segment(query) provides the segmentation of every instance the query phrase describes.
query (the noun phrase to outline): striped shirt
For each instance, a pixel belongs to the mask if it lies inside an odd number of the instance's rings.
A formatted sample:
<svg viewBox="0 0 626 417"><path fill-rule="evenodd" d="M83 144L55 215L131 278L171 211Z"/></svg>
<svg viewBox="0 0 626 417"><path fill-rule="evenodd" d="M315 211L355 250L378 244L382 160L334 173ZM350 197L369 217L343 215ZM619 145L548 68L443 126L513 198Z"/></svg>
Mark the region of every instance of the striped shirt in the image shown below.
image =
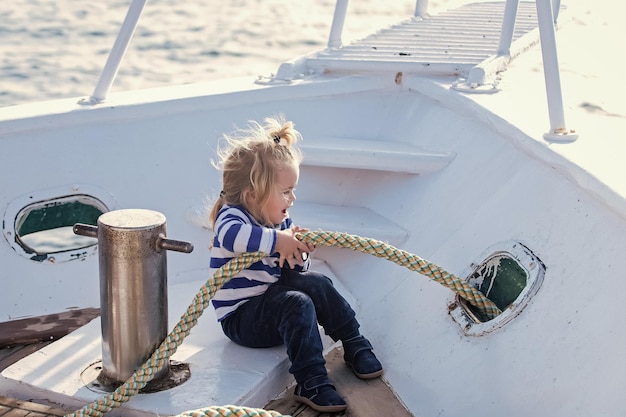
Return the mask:
<svg viewBox="0 0 626 417"><path fill-rule="evenodd" d="M253 297L263 294L269 286L280 278L279 254L275 252L277 236L277 231L291 228L292 222L289 217L274 229L262 226L241 206L224 205L218 214L214 228L215 233L211 250L210 269L210 277L227 262L245 252L263 252L271 255L253 264L247 269L242 270L226 283L215 295L212 300L218 320L221 321L232 313L240 306ZM308 257L303 266L296 265L297 270L307 270L310 262Z"/></svg>

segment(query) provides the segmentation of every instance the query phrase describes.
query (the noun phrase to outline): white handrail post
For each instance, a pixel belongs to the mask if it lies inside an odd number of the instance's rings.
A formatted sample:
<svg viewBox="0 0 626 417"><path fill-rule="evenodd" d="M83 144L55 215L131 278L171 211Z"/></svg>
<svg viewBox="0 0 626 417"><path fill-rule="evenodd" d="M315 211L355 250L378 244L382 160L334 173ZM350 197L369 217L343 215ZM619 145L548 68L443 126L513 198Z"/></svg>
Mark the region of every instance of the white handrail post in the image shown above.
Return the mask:
<svg viewBox="0 0 626 417"><path fill-rule="evenodd" d="M414 13L415 17L423 17L427 16L428 6L428 0L416 0L415 12Z"/></svg>
<svg viewBox="0 0 626 417"><path fill-rule="evenodd" d="M517 12L518 10L519 0L506 0L502 24L499 44L497 52L498 55L510 55L510 49L514 31Z"/></svg>
<svg viewBox="0 0 626 417"><path fill-rule="evenodd" d="M92 95L89 100L89 104L95 104L103 101L106 97L112 85L128 46L136 28L137 24L147 0L132 0L127 13L111 51Z"/></svg>
<svg viewBox="0 0 626 417"><path fill-rule="evenodd" d="M544 71L550 123L550 131L544 135L544 139L548 141L570 142L576 140L578 135L567 129L565 124L563 104L559 70L556 43L555 25L553 15L552 5L550 0L536 0L536 4L540 36L540 40Z"/></svg>
<svg viewBox="0 0 626 417"><path fill-rule="evenodd" d="M342 45L342 33L345 20L347 12L348 0L337 0L330 33L329 38L328 44L328 48L340 48Z"/></svg>
<svg viewBox="0 0 626 417"><path fill-rule="evenodd" d="M555 25L557 21L560 9L560 0L553 0L552 4L553 18Z"/></svg>

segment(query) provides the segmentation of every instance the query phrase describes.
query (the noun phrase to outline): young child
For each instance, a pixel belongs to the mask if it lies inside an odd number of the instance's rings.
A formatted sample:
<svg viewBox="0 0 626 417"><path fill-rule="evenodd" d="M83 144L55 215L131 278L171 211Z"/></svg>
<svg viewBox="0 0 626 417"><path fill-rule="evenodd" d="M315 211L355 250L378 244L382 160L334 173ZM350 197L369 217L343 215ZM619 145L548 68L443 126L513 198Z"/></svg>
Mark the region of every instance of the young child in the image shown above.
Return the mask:
<svg viewBox="0 0 626 417"><path fill-rule="evenodd" d="M286 122L281 118L267 118L264 125L252 121L248 129L238 131L236 136L225 136L226 146L217 150L220 158L217 168L223 170L223 188L210 214L210 219L215 234L211 251L211 273L242 253L262 251L270 255L237 274L216 293L212 301L219 321L226 336L236 343L247 347L258 348L285 345L291 364L289 370L294 376L297 383L295 390L296 399L321 412L336 412L348 407L328 378L318 323L333 340L341 340L344 348L344 360L357 376L363 379L375 378L383 374L382 366L372 351L371 343L358 332L360 326L350 305L337 291L328 277L309 269L310 259L308 255L315 247L296 239L295 233L308 231L293 224L288 211L296 199L295 190L299 177L300 151L294 146L301 137L291 122Z"/></svg>

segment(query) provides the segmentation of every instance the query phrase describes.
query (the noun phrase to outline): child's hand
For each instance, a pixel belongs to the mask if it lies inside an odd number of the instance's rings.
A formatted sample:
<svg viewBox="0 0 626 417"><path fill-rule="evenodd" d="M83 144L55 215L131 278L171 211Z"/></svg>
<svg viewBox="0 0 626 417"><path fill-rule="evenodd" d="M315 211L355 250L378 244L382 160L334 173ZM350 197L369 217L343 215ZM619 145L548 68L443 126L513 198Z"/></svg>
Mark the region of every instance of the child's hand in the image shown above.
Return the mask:
<svg viewBox="0 0 626 417"><path fill-rule="evenodd" d="M292 227L295 233L306 233L310 231L310 229L308 228L302 228L299 226L296 225ZM309 242L304 242L307 246L308 247L308 251L307 252L309 253L315 250L315 248L316 248L314 244Z"/></svg>
<svg viewBox="0 0 626 417"><path fill-rule="evenodd" d="M275 250L280 254L279 265L282 268L285 262L293 269L297 263L302 263L304 260L303 253L308 253L310 250L309 245L299 240L295 237L296 232L301 231L298 226L290 229L282 230L277 231L277 240Z"/></svg>

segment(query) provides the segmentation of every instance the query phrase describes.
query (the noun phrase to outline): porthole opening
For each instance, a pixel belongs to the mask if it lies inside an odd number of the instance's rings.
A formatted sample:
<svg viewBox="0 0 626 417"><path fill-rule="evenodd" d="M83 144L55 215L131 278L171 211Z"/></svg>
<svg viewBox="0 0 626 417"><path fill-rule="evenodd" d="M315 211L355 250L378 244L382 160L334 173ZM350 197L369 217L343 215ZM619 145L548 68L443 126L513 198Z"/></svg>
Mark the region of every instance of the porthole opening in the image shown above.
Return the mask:
<svg viewBox="0 0 626 417"><path fill-rule="evenodd" d="M465 274L459 276L466 276L468 284L480 291L502 311L499 315L491 319L483 314L480 310L458 295L454 299L448 307L451 316L459 325L466 335L477 336L483 335L503 326L518 316L536 294L542 283L546 268L542 261L526 246L519 242L509 241L499 243L489 248L480 256L478 261L472 263Z"/></svg>
<svg viewBox="0 0 626 417"><path fill-rule="evenodd" d="M519 296L527 285L528 275L524 268L515 260L506 254L499 254L491 257L477 267L467 280L469 284L478 290L494 303L501 311L505 311ZM471 319L476 322L486 322L491 319L485 315L477 308L459 296L458 301L467 312Z"/></svg>
<svg viewBox="0 0 626 417"><path fill-rule="evenodd" d="M15 240L26 252L42 256L84 248L97 244L97 239L89 237L75 235L72 228L74 224L79 223L97 225L97 220L100 215L108 211L106 205L96 198L86 195L70 195L31 204L20 210L15 219Z"/></svg>

